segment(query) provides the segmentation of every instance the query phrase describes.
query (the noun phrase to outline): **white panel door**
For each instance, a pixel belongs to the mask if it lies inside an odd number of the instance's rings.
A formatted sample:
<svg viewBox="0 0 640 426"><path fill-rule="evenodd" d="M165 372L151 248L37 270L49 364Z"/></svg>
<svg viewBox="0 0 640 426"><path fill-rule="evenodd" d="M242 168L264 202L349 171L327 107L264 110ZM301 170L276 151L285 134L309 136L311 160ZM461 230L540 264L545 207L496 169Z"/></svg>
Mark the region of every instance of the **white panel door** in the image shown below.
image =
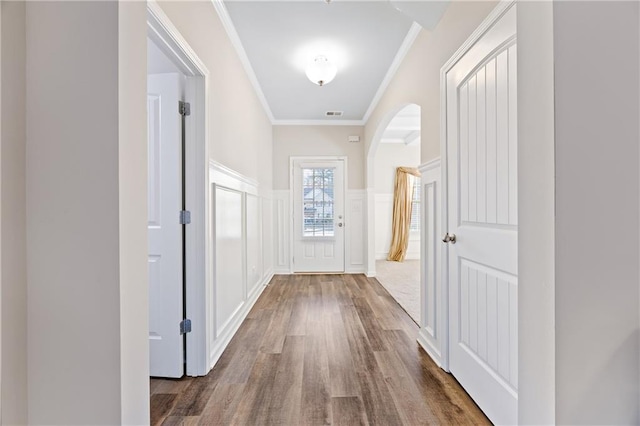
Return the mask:
<svg viewBox="0 0 640 426"><path fill-rule="evenodd" d="M456 241L447 243L449 259L449 368L452 373L492 421L497 424L517 424L518 374L518 353L517 314L518 310L517 245L518 231L517 200L516 27L515 5L513 6L477 41L446 75L448 196L448 233L455 235Z"/></svg>
<svg viewBox="0 0 640 426"><path fill-rule="evenodd" d="M156 377L182 377L184 369L183 358L183 337L180 333L180 323L183 317L183 290L182 227L179 222L179 213L181 209L182 186L181 179L181 119L178 109L180 90L180 80L177 74L148 75L148 236L149 258L149 328L150 374Z"/></svg>
<svg viewBox="0 0 640 426"><path fill-rule="evenodd" d="M344 254L344 231L346 224L344 220L344 160L323 161L297 160L293 162L293 268L294 272L344 272L345 267Z"/></svg>

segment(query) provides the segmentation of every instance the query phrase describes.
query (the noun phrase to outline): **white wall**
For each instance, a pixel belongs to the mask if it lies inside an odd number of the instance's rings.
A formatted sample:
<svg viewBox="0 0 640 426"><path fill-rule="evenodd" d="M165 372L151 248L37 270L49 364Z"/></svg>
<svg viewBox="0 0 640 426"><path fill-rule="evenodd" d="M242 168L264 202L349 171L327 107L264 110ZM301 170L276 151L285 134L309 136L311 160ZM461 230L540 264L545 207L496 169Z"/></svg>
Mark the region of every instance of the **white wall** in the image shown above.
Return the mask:
<svg viewBox="0 0 640 426"><path fill-rule="evenodd" d="M1 277L2 287L1 329L2 343L1 367L2 371L1 391L2 424L27 424L27 299L26 254L25 147L26 140L25 113L25 45L25 2L2 2L0 4L2 21L1 25L2 55L1 85L2 89L1 163L1 217L2 273Z"/></svg>
<svg viewBox="0 0 640 426"><path fill-rule="evenodd" d="M555 186L554 91L553 8L552 2L519 2L517 8L518 54L518 163L519 170L518 197L519 226L518 247L519 252L518 333L519 337L518 406L519 424L555 424Z"/></svg>
<svg viewBox="0 0 640 426"><path fill-rule="evenodd" d="M376 220L375 233L375 253L376 259L386 259L388 254L392 235L392 226L393 198L396 171L396 167L418 167L420 159L420 145L416 143L408 146L404 144L380 144L376 152L375 161L375 216ZM407 259L420 259L420 237L419 232L412 232L407 252Z"/></svg>
<svg viewBox="0 0 640 426"><path fill-rule="evenodd" d="M360 126L273 126L273 163L274 189L289 189L289 157L294 156L346 156L348 160L348 189L364 189L364 177L363 142L353 143L348 142L348 135L360 136L362 142L364 128Z"/></svg>
<svg viewBox="0 0 640 426"><path fill-rule="evenodd" d="M393 194L395 183L396 167L412 167L417 168L420 164L420 144L416 143L409 145L394 143L384 143L379 145L375 155L375 189L377 194Z"/></svg>
<svg viewBox="0 0 640 426"><path fill-rule="evenodd" d="M639 404L640 370L638 283L640 278L639 265L639 127L639 4L635 2L560 2L554 4L556 167L556 411L556 422L563 424L636 424L640 421Z"/></svg>

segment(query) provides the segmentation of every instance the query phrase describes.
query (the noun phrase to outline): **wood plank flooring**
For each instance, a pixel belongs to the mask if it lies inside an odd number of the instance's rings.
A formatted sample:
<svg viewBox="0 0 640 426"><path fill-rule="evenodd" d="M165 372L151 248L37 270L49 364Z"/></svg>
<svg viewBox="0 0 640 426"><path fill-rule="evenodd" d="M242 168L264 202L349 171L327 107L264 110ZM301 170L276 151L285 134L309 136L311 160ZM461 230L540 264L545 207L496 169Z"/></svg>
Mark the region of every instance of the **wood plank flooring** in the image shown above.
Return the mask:
<svg viewBox="0 0 640 426"><path fill-rule="evenodd" d="M275 277L263 293L212 371L205 377L174 380L151 379L151 425L412 425L435 424L491 424L452 376L439 369L416 343L418 327L376 280L360 275L293 275Z"/></svg>

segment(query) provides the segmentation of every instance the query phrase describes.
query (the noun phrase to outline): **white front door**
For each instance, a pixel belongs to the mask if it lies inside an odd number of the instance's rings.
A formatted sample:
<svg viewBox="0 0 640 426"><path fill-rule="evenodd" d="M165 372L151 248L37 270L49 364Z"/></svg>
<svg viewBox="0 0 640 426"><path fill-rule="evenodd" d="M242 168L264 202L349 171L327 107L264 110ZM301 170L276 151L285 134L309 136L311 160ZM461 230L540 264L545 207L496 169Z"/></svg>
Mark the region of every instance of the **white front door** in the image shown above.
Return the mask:
<svg viewBox="0 0 640 426"><path fill-rule="evenodd" d="M446 74L447 136L448 232L455 241L448 242L449 286L449 367L451 372L490 419L495 424L518 424L518 280L517 261L518 217L517 205L516 48L516 6L512 6L460 59Z"/></svg>
<svg viewBox="0 0 640 426"><path fill-rule="evenodd" d="M318 160L306 159L292 161L293 188L293 272L344 272L344 231L346 224L344 218L344 160Z"/></svg>
<svg viewBox="0 0 640 426"><path fill-rule="evenodd" d="M149 327L150 375L156 377L182 377L184 369L183 359L184 353L183 337L180 332L180 323L183 318L183 274L182 227L179 221L179 213L182 208L181 154L181 118L178 107L180 96L180 77L176 74L157 74L148 76L148 211Z"/></svg>

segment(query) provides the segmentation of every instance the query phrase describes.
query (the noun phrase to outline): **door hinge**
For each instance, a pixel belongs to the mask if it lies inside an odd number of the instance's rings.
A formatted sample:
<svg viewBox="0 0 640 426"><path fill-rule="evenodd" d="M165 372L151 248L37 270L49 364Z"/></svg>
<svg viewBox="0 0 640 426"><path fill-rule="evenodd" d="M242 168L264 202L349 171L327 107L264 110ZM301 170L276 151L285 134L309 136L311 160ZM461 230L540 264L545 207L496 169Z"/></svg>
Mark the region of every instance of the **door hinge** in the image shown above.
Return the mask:
<svg viewBox="0 0 640 426"><path fill-rule="evenodd" d="M191 320L189 319L185 319L180 322L180 334L183 335L191 332Z"/></svg>
<svg viewBox="0 0 640 426"><path fill-rule="evenodd" d="M179 114L185 116L189 116L190 114L190 104L182 101L179 101Z"/></svg>
<svg viewBox="0 0 640 426"><path fill-rule="evenodd" d="M191 215L190 211L186 210L182 210L184 211L180 211L179 222L182 225L190 224L191 222Z"/></svg>
<svg viewBox="0 0 640 426"><path fill-rule="evenodd" d="M292 257L292 263L295 264L295 257Z"/></svg>

